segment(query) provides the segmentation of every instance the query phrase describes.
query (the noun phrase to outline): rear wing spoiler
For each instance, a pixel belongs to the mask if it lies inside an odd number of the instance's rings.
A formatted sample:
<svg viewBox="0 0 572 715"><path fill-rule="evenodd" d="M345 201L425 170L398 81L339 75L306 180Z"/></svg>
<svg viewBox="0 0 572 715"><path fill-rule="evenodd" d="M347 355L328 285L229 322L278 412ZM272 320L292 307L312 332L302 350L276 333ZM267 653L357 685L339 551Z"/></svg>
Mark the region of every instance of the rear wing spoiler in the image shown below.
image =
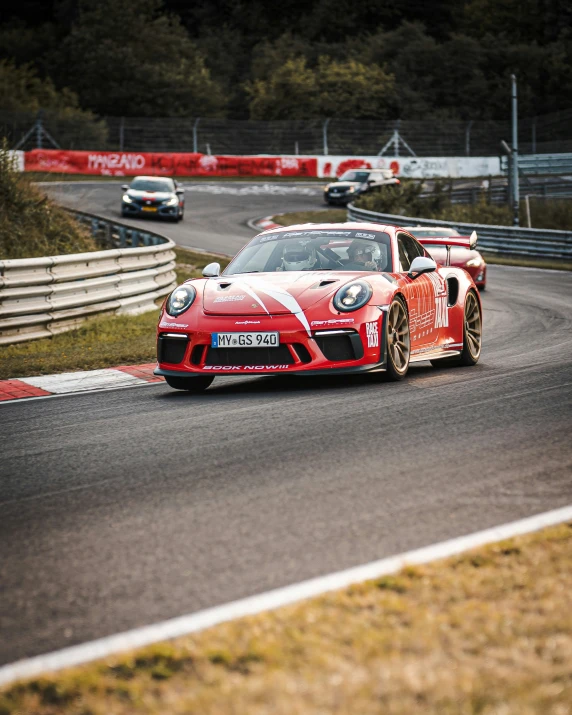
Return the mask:
<svg viewBox="0 0 572 715"><path fill-rule="evenodd" d="M430 246L434 245L443 246L448 248L455 247L460 247L468 249L475 249L477 242L477 235L476 231L473 231L470 236L462 236L440 237L436 236L428 237L420 237L415 239L423 245Z"/></svg>

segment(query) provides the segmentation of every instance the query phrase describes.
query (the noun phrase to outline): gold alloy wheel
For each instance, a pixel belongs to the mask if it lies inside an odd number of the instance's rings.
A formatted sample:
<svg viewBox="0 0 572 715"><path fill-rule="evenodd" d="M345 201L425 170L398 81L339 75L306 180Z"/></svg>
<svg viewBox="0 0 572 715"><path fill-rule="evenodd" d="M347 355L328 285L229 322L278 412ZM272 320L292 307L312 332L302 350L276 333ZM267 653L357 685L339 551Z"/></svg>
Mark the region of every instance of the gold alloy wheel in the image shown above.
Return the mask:
<svg viewBox="0 0 572 715"><path fill-rule="evenodd" d="M480 355L482 342L482 323L480 307L474 292L470 291L467 295L465 306L464 325L466 340L466 346L472 359L476 361Z"/></svg>
<svg viewBox="0 0 572 715"><path fill-rule="evenodd" d="M392 304L389 310L387 335L388 341L388 349L394 366L397 372L404 373L407 369L409 363L410 353L410 337L406 310L403 304L400 300L395 300Z"/></svg>

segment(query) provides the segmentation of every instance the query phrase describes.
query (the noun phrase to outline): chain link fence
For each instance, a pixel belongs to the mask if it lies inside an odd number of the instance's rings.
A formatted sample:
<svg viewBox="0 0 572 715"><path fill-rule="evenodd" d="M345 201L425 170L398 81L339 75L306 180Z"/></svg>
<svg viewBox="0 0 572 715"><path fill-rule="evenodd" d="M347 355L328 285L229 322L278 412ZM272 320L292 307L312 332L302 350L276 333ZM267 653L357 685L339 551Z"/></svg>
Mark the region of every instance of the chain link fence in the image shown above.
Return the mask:
<svg viewBox="0 0 572 715"><path fill-rule="evenodd" d="M195 152L223 155L273 154L282 155L440 156L497 156L500 152L500 141L510 139L510 121L407 120L385 121L347 119L270 121L211 119L199 117L167 118L106 117L94 120L62 117L49 112L32 113L0 111L0 135L7 137L9 146L14 149L57 148L72 150L98 150L150 152ZM521 119L519 123L520 152L526 154L567 152L572 150L572 110L537 117Z"/></svg>

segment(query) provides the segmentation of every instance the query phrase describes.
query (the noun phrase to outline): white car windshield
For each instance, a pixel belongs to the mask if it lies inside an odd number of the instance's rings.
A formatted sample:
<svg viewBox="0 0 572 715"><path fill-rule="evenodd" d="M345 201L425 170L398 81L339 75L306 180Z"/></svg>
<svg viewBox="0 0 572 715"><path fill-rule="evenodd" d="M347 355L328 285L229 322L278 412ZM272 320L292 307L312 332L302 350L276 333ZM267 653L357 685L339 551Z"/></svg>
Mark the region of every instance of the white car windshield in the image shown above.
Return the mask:
<svg viewBox="0 0 572 715"><path fill-rule="evenodd" d="M338 179L341 181L346 181L363 183L367 182L370 175L369 171L359 171L351 170L346 172Z"/></svg>
<svg viewBox="0 0 572 715"><path fill-rule="evenodd" d="M154 180L152 179L134 179L130 185L130 189L139 191L160 192L174 192L174 186L172 180L166 179L161 180L159 179Z"/></svg>
<svg viewBox="0 0 572 715"><path fill-rule="evenodd" d="M384 232L353 229L349 230L309 229L288 231L259 235L232 261L224 272L224 275L259 272L304 271L330 270L335 271L392 271L390 236Z"/></svg>

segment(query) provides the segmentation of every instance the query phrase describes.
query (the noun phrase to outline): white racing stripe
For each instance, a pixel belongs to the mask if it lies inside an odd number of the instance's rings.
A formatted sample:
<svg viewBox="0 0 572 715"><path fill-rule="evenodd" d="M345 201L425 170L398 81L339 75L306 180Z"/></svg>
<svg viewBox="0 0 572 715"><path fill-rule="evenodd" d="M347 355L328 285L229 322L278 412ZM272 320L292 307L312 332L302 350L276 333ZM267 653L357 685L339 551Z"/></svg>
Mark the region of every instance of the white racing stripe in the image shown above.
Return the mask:
<svg viewBox="0 0 572 715"><path fill-rule="evenodd" d="M408 565L421 564L448 557L488 544L531 532L572 519L572 506L567 506L517 521L432 545L398 555L246 598L223 605L67 648L54 652L19 661L0 668L0 686L25 678L35 677L43 673L74 666L114 654L203 630L221 623L267 611L349 586L355 583L377 578L395 572Z"/></svg>

